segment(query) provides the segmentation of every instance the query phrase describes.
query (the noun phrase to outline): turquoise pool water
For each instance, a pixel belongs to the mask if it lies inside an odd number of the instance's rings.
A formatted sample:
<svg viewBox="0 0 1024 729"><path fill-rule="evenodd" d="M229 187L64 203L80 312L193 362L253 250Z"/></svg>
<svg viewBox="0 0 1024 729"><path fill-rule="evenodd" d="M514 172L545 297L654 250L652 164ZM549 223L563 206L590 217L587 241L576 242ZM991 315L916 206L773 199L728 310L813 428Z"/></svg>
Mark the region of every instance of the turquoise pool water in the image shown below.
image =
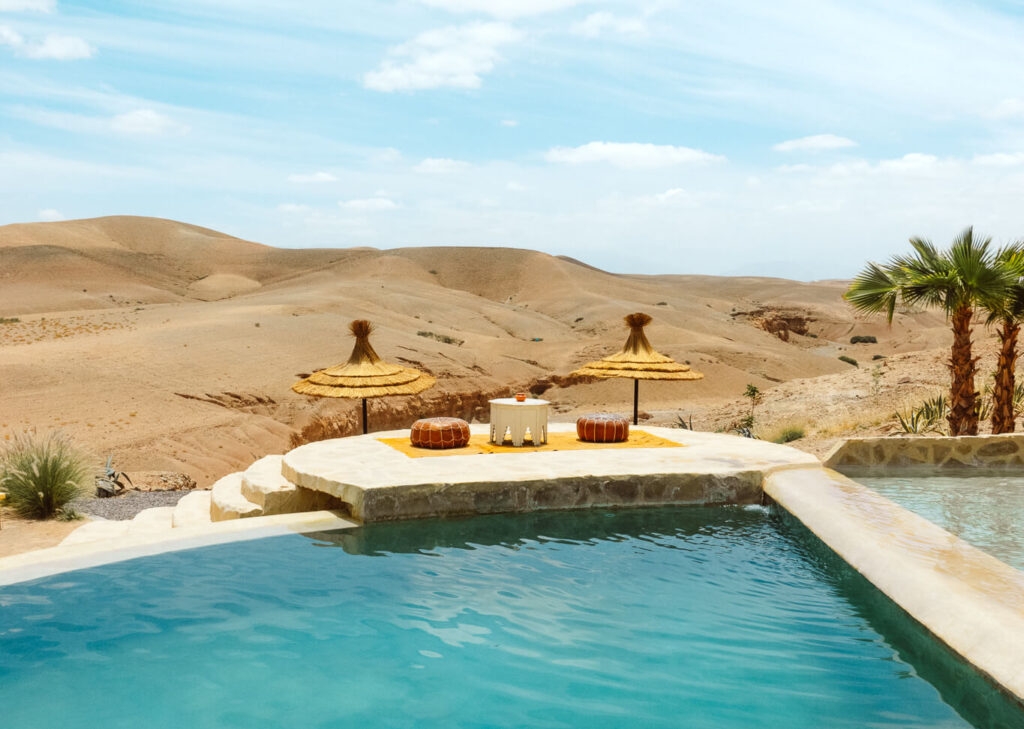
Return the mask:
<svg viewBox="0 0 1024 729"><path fill-rule="evenodd" d="M1021 727L1024 715L961 663L953 660L860 578L843 568L799 528L758 508L731 507L560 513L382 525L344 532L277 537L149 557L0 588L0 724L6 729L273 727L334 728L423 727L690 727L722 729L761 727Z"/></svg>
<svg viewBox="0 0 1024 729"><path fill-rule="evenodd" d="M1016 568L1024 570L1024 476L992 472L958 472L931 474L914 473L900 476L870 474L854 475L855 480L875 490L908 509L917 513Z"/></svg>

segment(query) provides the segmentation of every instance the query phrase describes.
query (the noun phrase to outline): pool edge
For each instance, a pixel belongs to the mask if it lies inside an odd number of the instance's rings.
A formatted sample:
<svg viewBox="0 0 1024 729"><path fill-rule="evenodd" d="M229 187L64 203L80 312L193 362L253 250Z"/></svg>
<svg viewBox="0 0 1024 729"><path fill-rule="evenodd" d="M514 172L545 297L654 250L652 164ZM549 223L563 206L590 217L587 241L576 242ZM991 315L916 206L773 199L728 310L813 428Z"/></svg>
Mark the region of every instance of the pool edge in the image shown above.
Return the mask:
<svg viewBox="0 0 1024 729"><path fill-rule="evenodd" d="M152 555L238 541L243 541L288 534L353 528L360 525L339 512L316 511L239 519L120 537L116 539L90 541L72 545L61 545L0 558L0 586L8 585L81 569Z"/></svg>
<svg viewBox="0 0 1024 729"><path fill-rule="evenodd" d="M946 646L1024 706L1024 607L1024 574L930 522L834 470L813 468L785 468L765 475L764 494L810 530L821 541Z"/></svg>

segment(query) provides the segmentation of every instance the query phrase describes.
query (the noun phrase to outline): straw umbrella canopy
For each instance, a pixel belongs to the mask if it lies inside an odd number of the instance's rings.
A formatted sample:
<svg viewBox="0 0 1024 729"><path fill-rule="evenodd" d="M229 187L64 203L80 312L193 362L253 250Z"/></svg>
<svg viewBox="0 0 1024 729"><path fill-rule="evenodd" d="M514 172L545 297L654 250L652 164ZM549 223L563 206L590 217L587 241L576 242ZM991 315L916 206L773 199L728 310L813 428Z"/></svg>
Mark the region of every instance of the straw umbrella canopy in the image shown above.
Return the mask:
<svg viewBox="0 0 1024 729"><path fill-rule="evenodd" d="M367 399L372 398L399 395L415 395L428 389L436 383L435 378L419 371L383 361L376 353L369 341L369 337L373 330L372 324L365 320L351 321L349 328L356 340L351 356L346 363L318 371L293 385L292 390L301 394L323 397L361 399L363 432L367 434Z"/></svg>
<svg viewBox="0 0 1024 729"><path fill-rule="evenodd" d="M652 348L644 332L644 327L651 322L652 317L644 313L633 313L624 318L626 324L630 329L630 334L622 350L603 359L588 363L571 374L603 378L628 378L634 380L634 397L633 420L634 425L638 423L638 408L639 380L664 380L681 381L702 379L705 375L691 370L688 365L678 363L666 356L659 353Z"/></svg>

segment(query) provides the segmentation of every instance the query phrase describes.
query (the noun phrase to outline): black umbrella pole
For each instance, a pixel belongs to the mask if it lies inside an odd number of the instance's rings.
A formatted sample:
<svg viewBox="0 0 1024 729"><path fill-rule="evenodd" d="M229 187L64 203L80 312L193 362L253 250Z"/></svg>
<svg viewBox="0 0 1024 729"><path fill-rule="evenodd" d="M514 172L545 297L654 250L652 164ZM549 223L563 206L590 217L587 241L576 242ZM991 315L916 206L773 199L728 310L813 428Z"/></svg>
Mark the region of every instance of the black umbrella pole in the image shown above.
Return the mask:
<svg viewBox="0 0 1024 729"><path fill-rule="evenodd" d="M367 399L363 397L362 402L362 422L363 434L368 434L367 411Z"/></svg>
<svg viewBox="0 0 1024 729"><path fill-rule="evenodd" d="M634 379L634 397L633 420L633 424L636 425L638 424L638 405L639 383L639 379Z"/></svg>

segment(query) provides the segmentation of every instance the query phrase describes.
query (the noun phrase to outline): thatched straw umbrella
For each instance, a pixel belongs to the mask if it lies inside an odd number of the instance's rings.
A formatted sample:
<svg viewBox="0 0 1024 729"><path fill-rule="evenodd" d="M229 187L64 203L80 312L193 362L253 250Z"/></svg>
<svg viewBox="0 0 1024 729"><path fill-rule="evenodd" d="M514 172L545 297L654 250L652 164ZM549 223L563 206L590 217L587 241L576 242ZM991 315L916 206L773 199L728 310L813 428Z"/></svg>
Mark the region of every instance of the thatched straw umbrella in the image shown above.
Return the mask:
<svg viewBox="0 0 1024 729"><path fill-rule="evenodd" d="M634 397L633 420L634 425L638 423L638 406L639 380L672 380L677 381L702 379L705 375L691 370L689 366L677 363L670 358L655 351L651 346L644 332L644 328L652 319L649 315L642 313L634 313L625 317L625 322L630 329L630 333L625 345L620 352L600 360L588 363L571 374L607 378L634 378Z"/></svg>
<svg viewBox="0 0 1024 729"><path fill-rule="evenodd" d="M395 395L415 395L435 385L435 378L417 370L385 362L375 352L369 341L373 328L370 322L365 320L355 320L350 323L350 330L356 342L349 360L344 364L317 371L307 378L296 383L291 387L297 393L323 397L362 399L362 414L363 434L367 433L367 399Z"/></svg>

